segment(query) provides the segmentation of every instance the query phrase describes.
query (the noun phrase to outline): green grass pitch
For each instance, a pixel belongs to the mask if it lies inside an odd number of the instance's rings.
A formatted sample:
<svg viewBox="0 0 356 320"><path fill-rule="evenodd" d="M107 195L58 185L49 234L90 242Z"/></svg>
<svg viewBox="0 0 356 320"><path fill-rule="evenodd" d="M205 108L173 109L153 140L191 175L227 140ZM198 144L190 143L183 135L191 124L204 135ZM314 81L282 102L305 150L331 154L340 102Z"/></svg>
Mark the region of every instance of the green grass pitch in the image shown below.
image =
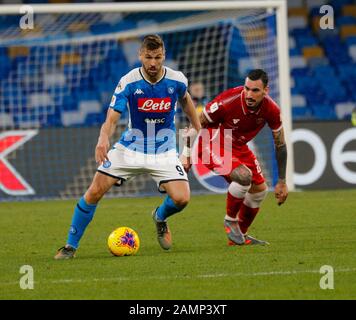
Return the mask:
<svg viewBox="0 0 356 320"><path fill-rule="evenodd" d="M225 300L252 299L356 299L356 191L304 192L291 193L286 203L280 207L276 205L273 194L269 194L249 233L270 242L269 247L256 246L228 247L223 225L225 207L225 195L192 196L191 202L186 209L169 220L173 238L173 248L166 253L158 246L150 211L161 202L163 198L102 199L93 221L86 231L75 259L68 261L55 261L53 257L58 247L64 244L76 201L54 201L11 203L0 203L0 237L1 241L0 260L0 299L122 299L135 300L158 299L179 300L221 299ZM129 226L136 230L140 236L141 246L136 256L124 257L114 257L107 251L106 240L111 231L120 226ZM28 264L34 269L34 289L20 289L20 267ZM321 289L320 281L324 274L319 271L324 264L333 267L334 289Z"/></svg>

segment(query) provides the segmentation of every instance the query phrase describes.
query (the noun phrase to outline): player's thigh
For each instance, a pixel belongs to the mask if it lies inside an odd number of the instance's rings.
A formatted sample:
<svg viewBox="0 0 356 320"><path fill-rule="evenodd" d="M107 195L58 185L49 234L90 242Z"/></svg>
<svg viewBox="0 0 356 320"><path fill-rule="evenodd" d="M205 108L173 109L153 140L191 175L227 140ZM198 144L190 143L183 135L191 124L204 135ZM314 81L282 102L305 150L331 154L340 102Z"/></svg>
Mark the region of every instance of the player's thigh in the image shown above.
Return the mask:
<svg viewBox="0 0 356 320"><path fill-rule="evenodd" d="M257 184L252 184L248 192L252 194L257 193L263 192L263 191L267 190L267 185L264 181L263 183Z"/></svg>
<svg viewBox="0 0 356 320"><path fill-rule="evenodd" d="M172 199L176 204L185 205L189 201L190 195L190 191L187 174L184 169L180 161L175 152L164 154L157 156L157 162L153 165L148 167L150 174L157 184L159 192L166 192Z"/></svg>
<svg viewBox="0 0 356 320"><path fill-rule="evenodd" d="M121 145L122 144L117 143L113 149L108 152L108 161L106 161L97 168L97 171L105 176L112 178L117 182L113 183L117 186L121 186L124 182L146 171L142 169L144 165L144 160L140 154Z"/></svg>
<svg viewBox="0 0 356 320"><path fill-rule="evenodd" d="M132 157L126 157L125 156L125 151L120 144L116 144L108 153L108 161L106 161L99 166L92 182L86 194L84 199L89 200L89 203L95 203L100 200L105 193L114 185L121 186L123 182L131 178L132 174L132 167L130 164L130 159L132 163ZM129 158L129 160L125 159Z"/></svg>
<svg viewBox="0 0 356 320"><path fill-rule="evenodd" d="M231 171L230 175L230 179L235 182L239 183L240 185L247 186L251 184L252 178L252 170L248 168L245 164L241 163L235 168Z"/></svg>
<svg viewBox="0 0 356 320"><path fill-rule="evenodd" d="M85 194L85 198L88 203L95 203L100 200L105 193L115 184L118 182L118 179L104 174L100 172L96 172L96 173L90 186Z"/></svg>
<svg viewBox="0 0 356 320"><path fill-rule="evenodd" d="M245 166L251 171L252 175L252 184L257 185L259 185L265 183L265 181L261 167L258 160L251 150L248 151L250 152L246 152L240 155L239 155L238 159L239 161L235 164L239 165L243 164Z"/></svg>
<svg viewBox="0 0 356 320"><path fill-rule="evenodd" d="M172 181L166 182L160 185L160 188L164 190L172 199L175 203L176 204L180 206L184 206L187 205L190 199L190 189L188 181L180 180L175 180L177 181Z"/></svg>

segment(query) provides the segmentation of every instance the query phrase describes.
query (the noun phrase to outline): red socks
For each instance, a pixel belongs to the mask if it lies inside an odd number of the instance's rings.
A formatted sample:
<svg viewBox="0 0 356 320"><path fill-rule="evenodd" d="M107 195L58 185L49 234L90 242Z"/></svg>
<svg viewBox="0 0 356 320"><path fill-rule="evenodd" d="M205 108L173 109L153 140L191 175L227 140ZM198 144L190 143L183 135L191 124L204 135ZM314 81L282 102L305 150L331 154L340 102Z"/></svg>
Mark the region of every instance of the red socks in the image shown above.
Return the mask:
<svg viewBox="0 0 356 320"><path fill-rule="evenodd" d="M257 193L249 193L247 192L250 186L242 186L234 182L230 184L229 189L227 194L226 207L226 214L225 219L233 221L238 221L241 231L244 235L254 220L259 210L261 203L264 199L268 193L267 189Z"/></svg>
<svg viewBox="0 0 356 320"><path fill-rule="evenodd" d="M237 219L237 215L243 202L244 198L237 198L230 194L232 193L229 192L227 193L226 210L227 216L232 219L230 220L236 221Z"/></svg>
<svg viewBox="0 0 356 320"><path fill-rule="evenodd" d="M238 220L241 232L244 234L246 234L247 230L254 220L259 210L259 208L251 208L245 205L247 204L243 203L242 203L238 216Z"/></svg>

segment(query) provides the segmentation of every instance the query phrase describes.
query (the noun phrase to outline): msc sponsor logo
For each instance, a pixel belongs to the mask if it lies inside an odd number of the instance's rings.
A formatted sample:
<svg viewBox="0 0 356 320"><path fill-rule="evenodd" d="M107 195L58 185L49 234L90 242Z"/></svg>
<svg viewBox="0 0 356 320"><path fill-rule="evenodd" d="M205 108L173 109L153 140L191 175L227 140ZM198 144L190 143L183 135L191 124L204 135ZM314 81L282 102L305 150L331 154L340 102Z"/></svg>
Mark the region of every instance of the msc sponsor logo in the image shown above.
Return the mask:
<svg viewBox="0 0 356 320"><path fill-rule="evenodd" d="M146 123L157 124L164 124L165 122L165 118L146 118L145 121Z"/></svg>
<svg viewBox="0 0 356 320"><path fill-rule="evenodd" d="M138 101L138 110L141 112L170 112L171 110L171 98L167 97L169 98L139 98Z"/></svg>

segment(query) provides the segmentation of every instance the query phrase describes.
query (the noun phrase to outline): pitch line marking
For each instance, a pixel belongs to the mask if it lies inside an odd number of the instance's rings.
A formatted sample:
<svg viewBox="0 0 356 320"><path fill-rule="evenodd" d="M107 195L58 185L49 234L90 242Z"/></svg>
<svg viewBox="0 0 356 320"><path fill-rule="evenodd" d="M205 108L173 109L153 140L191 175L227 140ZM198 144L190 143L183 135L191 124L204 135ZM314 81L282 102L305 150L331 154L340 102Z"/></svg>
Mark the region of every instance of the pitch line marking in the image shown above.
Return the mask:
<svg viewBox="0 0 356 320"><path fill-rule="evenodd" d="M306 273L320 273L320 270L292 270L290 271L274 271L266 272L244 273L226 273L212 274L190 275L166 276L144 276L143 278L146 280L166 280L181 279L208 278L217 278L230 277L243 276L252 277L259 276L292 275ZM67 279L51 280L45 279L38 281L34 281L35 284L44 283L51 283L55 284L68 283L76 283L95 282L136 281L142 281L142 276L141 278L135 277L134 278L128 277L118 277L114 278L98 278L76 279ZM334 270L335 273L341 273L356 272L356 268L343 268ZM1 282L0 286L7 285L18 285L18 282Z"/></svg>

